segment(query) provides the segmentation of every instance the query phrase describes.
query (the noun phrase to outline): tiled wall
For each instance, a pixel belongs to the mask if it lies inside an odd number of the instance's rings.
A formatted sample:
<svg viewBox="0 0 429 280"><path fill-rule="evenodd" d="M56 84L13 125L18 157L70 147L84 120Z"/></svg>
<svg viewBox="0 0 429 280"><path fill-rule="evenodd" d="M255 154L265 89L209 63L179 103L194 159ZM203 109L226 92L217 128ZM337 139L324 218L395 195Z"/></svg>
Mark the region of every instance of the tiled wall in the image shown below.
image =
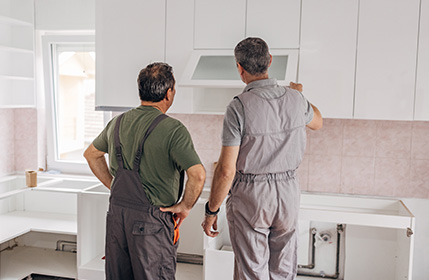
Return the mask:
<svg viewBox="0 0 429 280"><path fill-rule="evenodd" d="M0 109L0 152L1 156L0 165L0 176L10 174L16 171L23 171L27 169L37 169L37 109Z"/></svg>
<svg viewBox="0 0 429 280"><path fill-rule="evenodd" d="M316 131L307 130L308 141L305 156L298 172L302 189L307 191L387 196L429 198L429 122L382 121L325 119L323 129ZM185 115L173 114L172 116L180 120L188 127L191 134L196 148L207 171L207 179L206 184L210 185L213 174L213 163L218 160L221 147L222 116L212 115Z"/></svg>
<svg viewBox="0 0 429 280"><path fill-rule="evenodd" d="M388 196L429 198L429 122L382 121L331 119L325 119L323 129L316 131L307 130L308 139L306 152L298 173L302 189L306 191ZM0 167L0 176L17 171L37 168L37 109L0 109L0 152L1 156ZM207 171L206 185L210 185L213 177L214 168L213 163L218 160L221 148L221 136L223 116L219 115L200 115L172 114L172 116L182 121L188 128L191 134L197 151Z"/></svg>

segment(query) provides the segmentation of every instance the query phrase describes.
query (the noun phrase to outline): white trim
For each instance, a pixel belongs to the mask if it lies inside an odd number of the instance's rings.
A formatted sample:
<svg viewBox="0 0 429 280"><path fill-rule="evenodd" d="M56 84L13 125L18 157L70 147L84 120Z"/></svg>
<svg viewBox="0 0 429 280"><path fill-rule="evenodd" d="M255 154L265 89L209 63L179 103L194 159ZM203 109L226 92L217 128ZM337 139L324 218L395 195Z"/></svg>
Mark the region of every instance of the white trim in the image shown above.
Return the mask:
<svg viewBox="0 0 429 280"><path fill-rule="evenodd" d="M56 157L57 153L57 146L55 143L56 139L54 126L56 125L55 110L53 94L54 94L53 73L52 57L54 54L52 48L52 44L95 43L95 37L94 32L77 33L75 32L66 32L62 33L41 34L42 44L42 54L43 64L44 80L43 78L46 100L46 122L47 144L46 154L47 164L47 168L57 170L63 173L82 174L93 174L86 163L79 163L70 161L60 160Z"/></svg>

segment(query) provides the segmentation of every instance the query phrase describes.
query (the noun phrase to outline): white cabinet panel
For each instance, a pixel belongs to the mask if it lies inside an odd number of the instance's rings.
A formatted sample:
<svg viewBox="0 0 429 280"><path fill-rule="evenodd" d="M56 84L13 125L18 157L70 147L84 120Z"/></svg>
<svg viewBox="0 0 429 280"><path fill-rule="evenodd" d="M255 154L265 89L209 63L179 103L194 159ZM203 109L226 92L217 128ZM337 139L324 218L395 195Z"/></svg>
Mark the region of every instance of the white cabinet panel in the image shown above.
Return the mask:
<svg viewBox="0 0 429 280"><path fill-rule="evenodd" d="M299 80L304 86L304 94L312 103L318 107L324 117L335 118L351 118L353 114L353 102L356 47L358 12L358 0L350 0L346 1L340 0L303 0L302 7L302 21L299 72Z"/></svg>
<svg viewBox="0 0 429 280"><path fill-rule="evenodd" d="M97 0L96 5L96 51L97 55L96 66L96 107L134 107L139 105L138 87L136 82L139 71L151 62L164 61L165 57L165 1L152 0L140 1L131 1Z"/></svg>
<svg viewBox="0 0 429 280"><path fill-rule="evenodd" d="M245 22L246 0L220 0L216 1L204 0L195 0L195 34L194 49L233 49L238 42L244 38L245 34Z"/></svg>
<svg viewBox="0 0 429 280"><path fill-rule="evenodd" d="M415 78L419 9L419 0L360 0L359 30L357 60L355 103L355 118L374 119L407 120L413 120Z"/></svg>
<svg viewBox="0 0 429 280"><path fill-rule="evenodd" d="M300 7L301 5L301 0L270 0L266 1L254 0L247 0L247 12L246 37L261 37L267 42L270 48L299 48Z"/></svg>
<svg viewBox="0 0 429 280"><path fill-rule="evenodd" d="M12 0L1 0L0 5L0 76L0 108L17 108L34 107L36 103L34 87L34 27L33 23L34 5L33 1L29 0L16 1Z"/></svg>
<svg viewBox="0 0 429 280"><path fill-rule="evenodd" d="M419 36L419 41L417 73L416 95L415 106L415 113L414 120L424 120L429 121L429 53L429 0L422 0L421 5L420 31Z"/></svg>
<svg viewBox="0 0 429 280"><path fill-rule="evenodd" d="M166 62L170 64L173 68L176 81L176 95L172 106L168 112L171 113L193 113L193 88L180 87L180 81L187 63L192 53L194 45L194 0L181 0L179 1L167 1L166 22Z"/></svg>

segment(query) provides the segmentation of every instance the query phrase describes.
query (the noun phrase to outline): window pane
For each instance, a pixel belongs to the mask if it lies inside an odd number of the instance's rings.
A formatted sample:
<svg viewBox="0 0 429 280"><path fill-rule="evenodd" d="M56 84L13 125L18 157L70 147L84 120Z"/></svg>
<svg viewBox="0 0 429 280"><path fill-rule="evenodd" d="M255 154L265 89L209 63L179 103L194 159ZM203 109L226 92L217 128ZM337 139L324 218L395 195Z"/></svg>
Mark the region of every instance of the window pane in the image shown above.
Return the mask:
<svg viewBox="0 0 429 280"><path fill-rule="evenodd" d="M55 45L56 70L55 81L55 92L54 96L55 102L56 136L57 150L56 159L75 162L84 162L83 151L101 131L104 127L103 118L103 112L97 112L94 110L95 106L95 58L94 47L91 43L87 45Z"/></svg>

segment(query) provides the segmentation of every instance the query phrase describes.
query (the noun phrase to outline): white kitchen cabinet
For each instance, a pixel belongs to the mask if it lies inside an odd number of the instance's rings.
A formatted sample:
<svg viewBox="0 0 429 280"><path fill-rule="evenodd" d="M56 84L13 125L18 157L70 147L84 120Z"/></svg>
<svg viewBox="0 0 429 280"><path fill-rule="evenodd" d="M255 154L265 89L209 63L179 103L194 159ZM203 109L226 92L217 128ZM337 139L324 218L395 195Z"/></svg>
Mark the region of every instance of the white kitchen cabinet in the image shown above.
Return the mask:
<svg viewBox="0 0 429 280"><path fill-rule="evenodd" d="M25 177L21 175L4 177L0 179L0 224L5 225L0 228L0 244L7 243L31 233L36 233L54 236L58 240L77 235L77 193L100 184L97 180L85 179L73 179L46 177L38 177L38 187L28 188L25 184ZM75 278L77 274L76 257L75 253L55 251L55 247L51 248L44 247L48 238L37 242L32 242L37 246L19 246L1 253L1 264L0 279L21 279L33 273Z"/></svg>
<svg viewBox="0 0 429 280"><path fill-rule="evenodd" d="M78 266L78 279L86 280L105 279L105 274L104 270L105 262L103 258L105 249L106 214L108 209L110 191L105 186L101 185L86 190L78 195L78 227L79 229L77 242L78 244L78 258L77 262Z"/></svg>
<svg viewBox="0 0 429 280"><path fill-rule="evenodd" d="M421 0L421 6L420 25L418 55L417 68L416 92L415 107L415 111L414 120L422 120L429 121L429 53L429 0Z"/></svg>
<svg viewBox="0 0 429 280"><path fill-rule="evenodd" d="M203 0L195 0L195 28L194 49L233 49L238 42L244 38L245 34L246 10L246 0L221 0L217 1Z"/></svg>
<svg viewBox="0 0 429 280"><path fill-rule="evenodd" d="M365 119L413 120L415 82L419 16L419 0L360 0L360 5L358 33L355 105L354 118Z"/></svg>
<svg viewBox="0 0 429 280"><path fill-rule="evenodd" d="M34 74L34 18L33 14L34 8L34 4L32 0L15 1L13 0L1 0L0 3L0 67L0 108L19 108L34 107L36 102L35 99Z"/></svg>
<svg viewBox="0 0 429 280"><path fill-rule="evenodd" d="M140 102L138 93L137 78L141 69L151 62L165 61L165 5L166 1L151 0L145 1L132 1L96 0L96 51L97 55L96 64L96 107L103 110L108 110L113 108L125 109L138 106Z"/></svg>
<svg viewBox="0 0 429 280"><path fill-rule="evenodd" d="M358 14L358 0L343 1L339 0L302 0L302 17L299 71L299 82L303 84L303 92L307 99L318 107L324 117L333 118L353 118L354 83Z"/></svg>
<svg viewBox="0 0 429 280"><path fill-rule="evenodd" d="M299 36L301 12L301 0L269 0L265 1L253 0L247 0L246 34L246 37L258 37L263 38L271 49L299 48Z"/></svg>
<svg viewBox="0 0 429 280"><path fill-rule="evenodd" d="M339 195L309 194L304 193L301 197L300 213L299 217L300 223L300 230L309 221L313 222L338 224L342 225L341 229L345 244L344 249L344 259L339 261L344 264L344 277L340 278L346 280L375 279L412 279L412 271L415 219L413 215L400 200ZM233 271L233 256L225 213L225 208L223 204L218 219L218 229L220 233L216 238L205 237L204 274L205 280L218 279L232 279ZM309 255L308 246L298 246L298 260L308 260L310 256L302 258L301 254ZM319 277L298 277L298 279L320 279L321 271L314 271Z"/></svg>

